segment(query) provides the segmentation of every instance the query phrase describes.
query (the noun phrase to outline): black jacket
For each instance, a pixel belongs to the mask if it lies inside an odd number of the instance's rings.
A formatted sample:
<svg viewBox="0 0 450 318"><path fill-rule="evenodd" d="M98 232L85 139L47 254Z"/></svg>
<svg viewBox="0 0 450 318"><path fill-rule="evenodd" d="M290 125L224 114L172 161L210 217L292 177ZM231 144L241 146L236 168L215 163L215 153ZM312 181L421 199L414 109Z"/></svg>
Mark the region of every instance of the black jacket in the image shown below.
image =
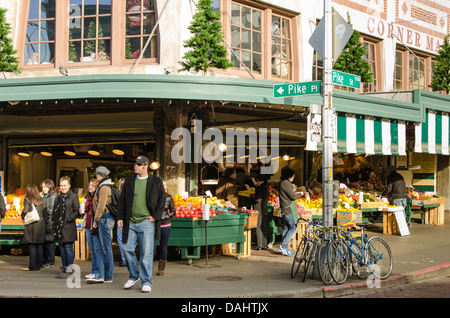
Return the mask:
<svg viewBox="0 0 450 318"><path fill-rule="evenodd" d="M147 207L152 217L156 219L155 226L155 239L160 240L160 224L166 202L166 196L162 181L160 178L150 174L148 175L146 192L147 196ZM118 207L118 220L123 220L122 242L126 243L128 238L129 228L134 194L135 180L138 175L134 175L127 178L124 183L120 196Z"/></svg>
<svg viewBox="0 0 450 318"><path fill-rule="evenodd" d="M62 243L68 243L77 241L78 237L77 236L76 219L80 216L79 212L80 206L78 196L69 189L68 196L65 201L66 211L65 218L63 223L62 234ZM52 214L52 222L54 223L55 212L57 208L61 208L62 200L62 192L56 198L54 204L54 208Z"/></svg>
<svg viewBox="0 0 450 318"><path fill-rule="evenodd" d="M42 244L45 242L45 238L47 227L48 221L49 223L50 216L47 210L46 201L47 200L43 199L41 204L37 205L36 209L39 215L39 221L26 225L24 230L23 241L30 244ZM24 208L22 214L22 218L25 218L26 214L32 211L32 203L28 198L24 198Z"/></svg>
<svg viewBox="0 0 450 318"><path fill-rule="evenodd" d="M173 199L172 198L169 194L166 194L166 201L164 211L161 220L161 224L164 224L169 222L171 218L175 216L176 212Z"/></svg>
<svg viewBox="0 0 450 318"><path fill-rule="evenodd" d="M255 186L255 210L259 211L262 215L268 215L268 209L267 205L269 196L269 193L266 181L259 186Z"/></svg>
<svg viewBox="0 0 450 318"><path fill-rule="evenodd" d="M394 170L387 178L387 187L383 193L382 195L385 196L390 194L393 195L404 195L408 194L408 192L404 179L400 174L395 171Z"/></svg>

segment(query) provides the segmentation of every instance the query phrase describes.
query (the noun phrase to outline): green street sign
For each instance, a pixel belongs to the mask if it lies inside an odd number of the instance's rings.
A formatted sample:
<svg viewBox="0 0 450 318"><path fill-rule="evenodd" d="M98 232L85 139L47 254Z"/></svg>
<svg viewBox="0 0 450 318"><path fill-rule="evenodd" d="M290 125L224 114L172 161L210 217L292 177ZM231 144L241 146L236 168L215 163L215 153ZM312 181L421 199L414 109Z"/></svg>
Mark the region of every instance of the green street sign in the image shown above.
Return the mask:
<svg viewBox="0 0 450 318"><path fill-rule="evenodd" d="M361 85L361 77L356 75L351 74L338 71L334 70L332 70L332 82L333 84L345 86L357 89L360 89Z"/></svg>
<svg viewBox="0 0 450 318"><path fill-rule="evenodd" d="M321 94L321 81L312 81L310 82L294 83L274 85L274 97L287 97L291 96L304 95Z"/></svg>

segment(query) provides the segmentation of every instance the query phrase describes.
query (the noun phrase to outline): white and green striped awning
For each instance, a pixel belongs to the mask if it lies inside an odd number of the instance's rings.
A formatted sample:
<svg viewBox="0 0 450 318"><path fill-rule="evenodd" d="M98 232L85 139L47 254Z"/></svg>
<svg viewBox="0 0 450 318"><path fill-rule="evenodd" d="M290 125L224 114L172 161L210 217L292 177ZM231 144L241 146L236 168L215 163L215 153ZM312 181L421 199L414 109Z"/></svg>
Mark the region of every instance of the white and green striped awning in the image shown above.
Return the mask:
<svg viewBox="0 0 450 318"><path fill-rule="evenodd" d="M347 114L337 116L336 124L337 138L335 143L333 143L334 147L333 152L348 153L354 153L380 155L406 155L406 126L404 121L396 121L388 119L381 119L368 116L364 116ZM314 142L309 138L310 132L310 128L308 124L308 134L306 146L306 150L317 151L322 151L322 142Z"/></svg>
<svg viewBox="0 0 450 318"><path fill-rule="evenodd" d="M415 123L415 143L414 152L423 153L438 154L449 155L449 118L448 113L436 113L435 111L429 110L426 114L426 121L422 123Z"/></svg>

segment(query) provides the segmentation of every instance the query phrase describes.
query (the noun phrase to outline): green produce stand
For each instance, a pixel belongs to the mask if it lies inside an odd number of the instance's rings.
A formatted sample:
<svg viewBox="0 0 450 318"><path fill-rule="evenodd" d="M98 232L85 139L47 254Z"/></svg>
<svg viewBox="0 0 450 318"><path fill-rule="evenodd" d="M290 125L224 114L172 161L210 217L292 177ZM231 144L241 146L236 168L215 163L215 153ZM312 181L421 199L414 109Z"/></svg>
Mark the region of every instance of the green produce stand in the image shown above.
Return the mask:
<svg viewBox="0 0 450 318"><path fill-rule="evenodd" d="M246 239L244 228L248 217L247 213L224 213L214 217L210 217L209 221L204 221L200 218L171 218L171 231L168 246L172 246L181 247L181 259L187 259L190 264L192 260L200 258L200 246L233 243L237 244L236 249L239 259L243 249L243 244ZM187 249L193 247L193 253L189 254ZM205 222L206 222L206 232L205 229ZM207 234L207 243L206 241Z"/></svg>
<svg viewBox="0 0 450 318"><path fill-rule="evenodd" d="M11 224L2 224L1 226L0 237L0 245L18 245L22 244L22 240L24 228L24 225L22 224L15 225ZM1 223L5 223L7 222L3 222Z"/></svg>

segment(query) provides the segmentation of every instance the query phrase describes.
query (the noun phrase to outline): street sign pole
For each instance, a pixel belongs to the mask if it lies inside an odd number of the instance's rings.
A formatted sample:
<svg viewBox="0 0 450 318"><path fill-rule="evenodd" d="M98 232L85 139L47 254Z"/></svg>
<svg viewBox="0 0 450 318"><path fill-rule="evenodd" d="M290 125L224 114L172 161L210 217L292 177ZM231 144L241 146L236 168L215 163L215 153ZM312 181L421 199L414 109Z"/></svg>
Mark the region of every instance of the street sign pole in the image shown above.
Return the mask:
<svg viewBox="0 0 450 318"><path fill-rule="evenodd" d="M323 206L323 220L324 226L333 226L333 151L332 147L333 139L332 123L333 119L332 84L332 59L333 53L332 30L332 11L331 0L324 0L325 35L325 41L324 45L325 49L324 64L323 99L323 142L322 165L322 184Z"/></svg>

